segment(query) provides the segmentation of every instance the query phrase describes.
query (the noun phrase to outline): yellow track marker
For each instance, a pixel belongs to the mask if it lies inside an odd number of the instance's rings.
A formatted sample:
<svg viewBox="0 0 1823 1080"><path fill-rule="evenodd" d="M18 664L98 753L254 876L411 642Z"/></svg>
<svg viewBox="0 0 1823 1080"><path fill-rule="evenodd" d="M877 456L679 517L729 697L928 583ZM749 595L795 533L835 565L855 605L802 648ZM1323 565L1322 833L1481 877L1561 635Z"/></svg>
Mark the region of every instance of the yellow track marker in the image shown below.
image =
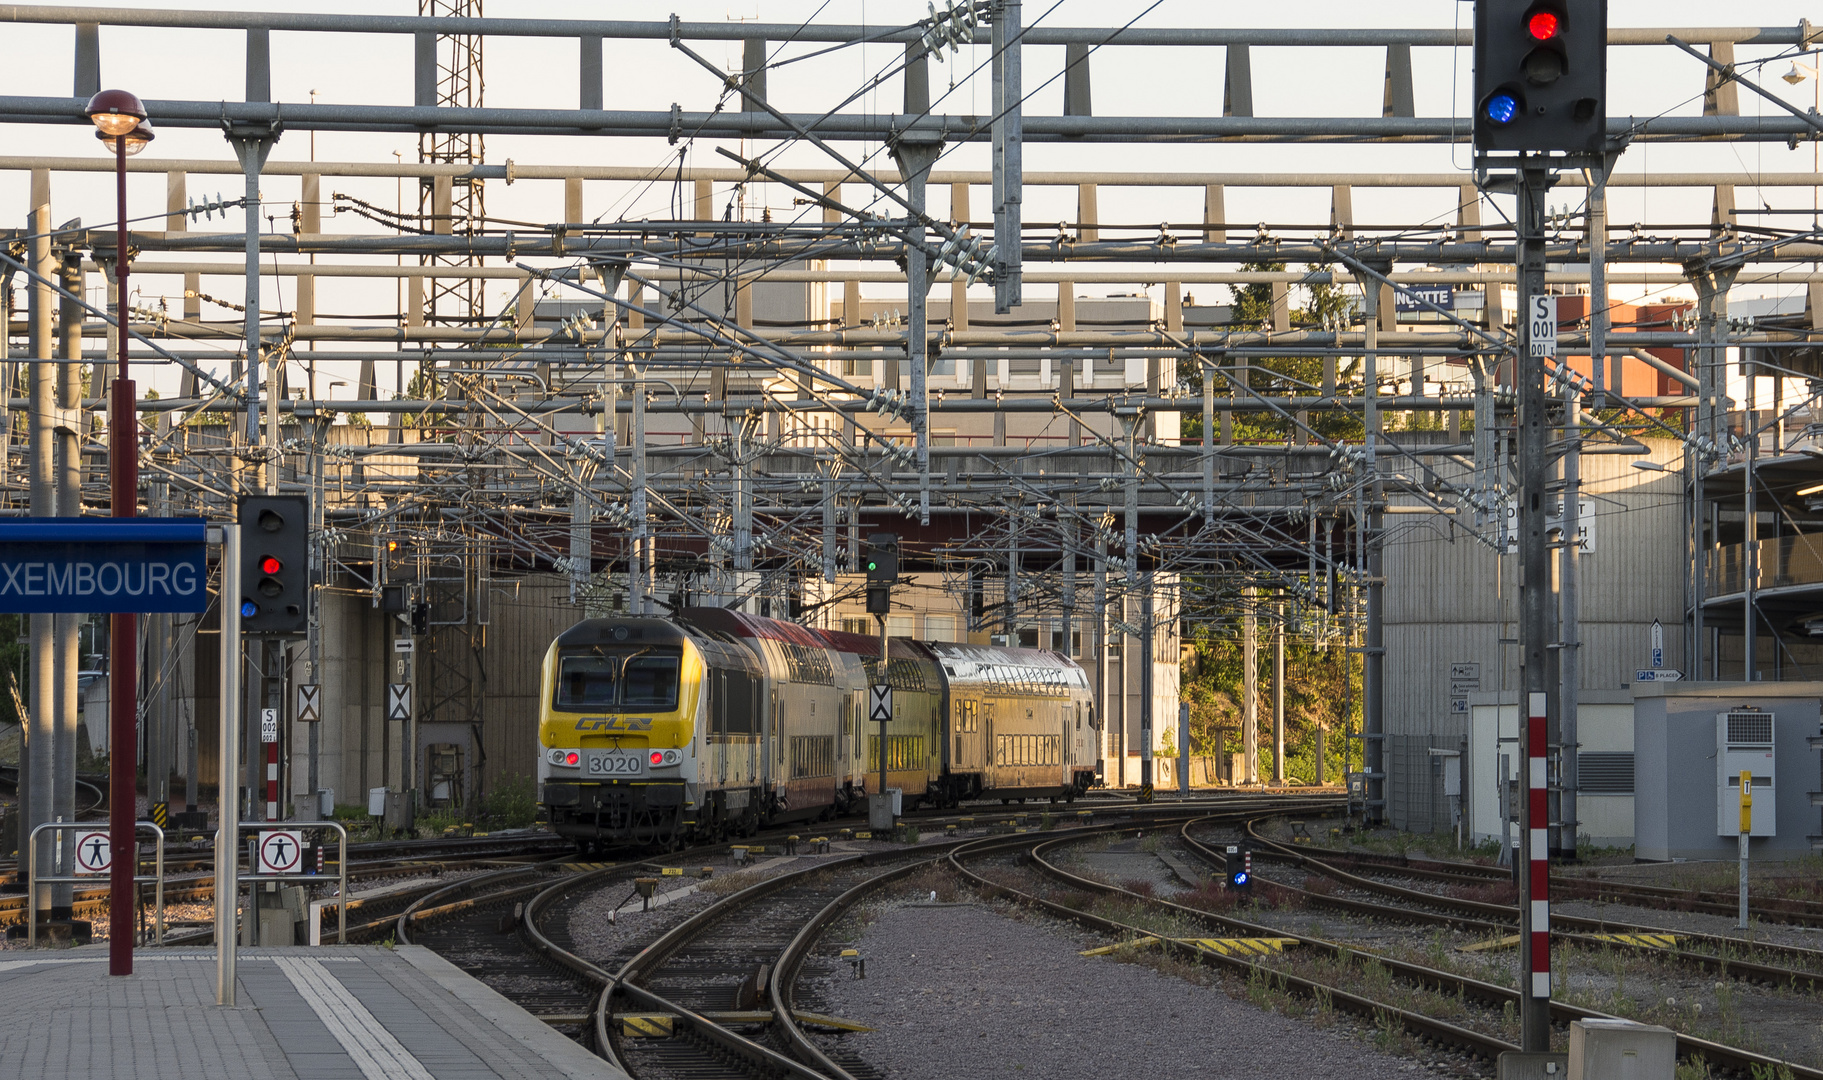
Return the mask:
<svg viewBox="0 0 1823 1080"><path fill-rule="evenodd" d="M1520 935L1510 935L1460 946L1457 951L1468 952L1478 952L1498 950L1515 947L1520 943Z"/></svg>
<svg viewBox="0 0 1823 1080"><path fill-rule="evenodd" d="M673 1034L675 1016L665 1014L624 1014L618 1017L621 1023L623 1037L669 1037Z"/></svg>
<svg viewBox="0 0 1823 1080"><path fill-rule="evenodd" d="M1590 935L1593 939L1604 942L1632 946L1656 948L1673 948L1683 939L1682 935L1663 933L1602 933Z"/></svg>
<svg viewBox="0 0 1823 1080"><path fill-rule="evenodd" d="M1204 951L1214 952L1224 956L1271 955L1281 953L1287 947L1298 943L1296 938L1267 937L1263 938L1176 938L1168 939L1174 944ZM1145 947L1158 944L1161 939L1153 935L1114 945L1101 947L1081 952L1083 956L1107 955L1122 949Z"/></svg>

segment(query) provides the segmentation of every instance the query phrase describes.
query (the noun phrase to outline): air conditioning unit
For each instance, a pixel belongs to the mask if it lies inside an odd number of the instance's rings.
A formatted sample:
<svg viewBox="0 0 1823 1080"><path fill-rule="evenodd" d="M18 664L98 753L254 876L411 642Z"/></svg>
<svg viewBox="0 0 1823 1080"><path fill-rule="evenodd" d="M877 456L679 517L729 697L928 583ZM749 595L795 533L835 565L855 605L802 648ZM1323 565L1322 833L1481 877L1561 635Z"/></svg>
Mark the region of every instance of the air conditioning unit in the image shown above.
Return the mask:
<svg viewBox="0 0 1823 1080"><path fill-rule="evenodd" d="M1739 836L1740 806L1740 777L1744 771L1751 775L1753 802L1750 837L1772 836L1776 834L1775 763L1776 716L1772 713L1756 709L1735 709L1716 715L1718 836L1734 837Z"/></svg>

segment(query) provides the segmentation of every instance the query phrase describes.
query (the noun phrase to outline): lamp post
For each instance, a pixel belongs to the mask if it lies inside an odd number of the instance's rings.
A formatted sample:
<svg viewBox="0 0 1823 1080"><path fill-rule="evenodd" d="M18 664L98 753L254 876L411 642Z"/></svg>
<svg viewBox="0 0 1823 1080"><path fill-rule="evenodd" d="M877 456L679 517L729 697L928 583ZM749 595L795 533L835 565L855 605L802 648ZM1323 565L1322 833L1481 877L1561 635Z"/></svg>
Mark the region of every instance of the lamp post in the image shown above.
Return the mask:
<svg viewBox="0 0 1823 1080"><path fill-rule="evenodd" d="M118 977L133 974L134 881L137 859L136 831L137 715L137 615L116 613L110 619L109 701L110 743L109 833L111 852L110 889L110 974ZM115 154L117 177L116 281L117 285L117 372L110 391L109 426L110 500L112 517L131 518L137 513L137 436L136 397L128 366L129 258L126 201L126 158L137 153L155 137L143 105L133 93L107 89L90 98L85 111L97 128L97 137Z"/></svg>

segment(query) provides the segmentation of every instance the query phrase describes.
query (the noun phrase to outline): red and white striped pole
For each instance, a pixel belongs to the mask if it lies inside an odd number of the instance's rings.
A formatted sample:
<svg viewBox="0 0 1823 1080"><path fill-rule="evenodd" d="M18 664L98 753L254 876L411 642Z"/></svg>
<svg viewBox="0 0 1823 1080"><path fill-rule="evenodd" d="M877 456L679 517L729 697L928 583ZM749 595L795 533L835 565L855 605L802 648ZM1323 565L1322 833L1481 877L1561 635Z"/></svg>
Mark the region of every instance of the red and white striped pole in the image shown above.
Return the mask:
<svg viewBox="0 0 1823 1080"><path fill-rule="evenodd" d="M265 820L270 821L279 820L279 776L278 743L269 741L266 745L266 782L267 796Z"/></svg>
<svg viewBox="0 0 1823 1080"><path fill-rule="evenodd" d="M1527 991L1532 998L1548 1000L1551 996L1550 940L1547 771L1548 739L1547 694L1535 692L1529 694L1526 733L1526 757L1528 785L1526 804L1527 882L1525 911L1527 943L1525 962Z"/></svg>

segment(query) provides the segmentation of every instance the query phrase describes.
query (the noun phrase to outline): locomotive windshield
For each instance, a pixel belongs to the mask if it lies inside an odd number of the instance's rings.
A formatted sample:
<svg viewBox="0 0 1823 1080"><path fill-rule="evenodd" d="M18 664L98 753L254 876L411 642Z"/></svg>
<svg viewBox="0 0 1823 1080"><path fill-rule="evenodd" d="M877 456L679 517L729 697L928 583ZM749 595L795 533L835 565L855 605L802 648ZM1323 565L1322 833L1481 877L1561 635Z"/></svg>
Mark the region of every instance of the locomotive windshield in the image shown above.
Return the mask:
<svg viewBox="0 0 1823 1080"><path fill-rule="evenodd" d="M671 709L676 707L678 697L680 658L675 655L655 654L649 650L578 648L561 651L554 707L571 710L624 708L629 709Z"/></svg>

